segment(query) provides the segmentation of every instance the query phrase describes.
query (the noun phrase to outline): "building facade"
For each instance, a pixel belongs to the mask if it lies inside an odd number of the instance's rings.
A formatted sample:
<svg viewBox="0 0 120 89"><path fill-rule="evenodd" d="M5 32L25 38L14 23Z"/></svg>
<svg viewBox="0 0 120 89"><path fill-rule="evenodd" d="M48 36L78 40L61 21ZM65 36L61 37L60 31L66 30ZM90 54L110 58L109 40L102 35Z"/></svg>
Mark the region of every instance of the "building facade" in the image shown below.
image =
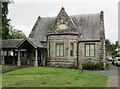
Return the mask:
<svg viewBox="0 0 120 89"><path fill-rule="evenodd" d="M11 63L16 64L19 66L26 64L35 66L44 65L58 67L70 67L74 64L78 67L84 61L91 61L96 62L101 61L105 62L105 38L104 23L103 10L99 13L94 14L76 15L72 15L70 16L66 13L64 8L62 8L56 17L41 17L39 16L28 38L22 39L17 39L3 40L3 49L2 53L3 57L3 64L7 63L8 59ZM6 56L10 57L9 52L11 52L12 56L11 60Z"/></svg>

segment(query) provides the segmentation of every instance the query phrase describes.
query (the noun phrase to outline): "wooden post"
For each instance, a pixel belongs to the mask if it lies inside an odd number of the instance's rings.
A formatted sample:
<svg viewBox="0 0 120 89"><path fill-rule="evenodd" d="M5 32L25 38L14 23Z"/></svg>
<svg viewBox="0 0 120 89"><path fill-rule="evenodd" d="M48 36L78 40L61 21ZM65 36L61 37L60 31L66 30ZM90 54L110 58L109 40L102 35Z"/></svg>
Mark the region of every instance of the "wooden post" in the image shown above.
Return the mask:
<svg viewBox="0 0 120 89"><path fill-rule="evenodd" d="M2 57L3 57L2 60L2 65L5 65L4 53L4 52L3 50Z"/></svg>
<svg viewBox="0 0 120 89"><path fill-rule="evenodd" d="M12 63L13 64L15 64L15 50L13 50L13 58L14 56Z"/></svg>
<svg viewBox="0 0 120 89"><path fill-rule="evenodd" d="M20 48L18 51L18 55L17 66L21 66L21 62L20 55Z"/></svg>
<svg viewBox="0 0 120 89"><path fill-rule="evenodd" d="M36 66L37 68L38 64L38 58L37 60L38 56L37 47L35 50L35 59L34 66Z"/></svg>
<svg viewBox="0 0 120 89"><path fill-rule="evenodd" d="M30 60L31 59L27 58L27 65L30 65Z"/></svg>

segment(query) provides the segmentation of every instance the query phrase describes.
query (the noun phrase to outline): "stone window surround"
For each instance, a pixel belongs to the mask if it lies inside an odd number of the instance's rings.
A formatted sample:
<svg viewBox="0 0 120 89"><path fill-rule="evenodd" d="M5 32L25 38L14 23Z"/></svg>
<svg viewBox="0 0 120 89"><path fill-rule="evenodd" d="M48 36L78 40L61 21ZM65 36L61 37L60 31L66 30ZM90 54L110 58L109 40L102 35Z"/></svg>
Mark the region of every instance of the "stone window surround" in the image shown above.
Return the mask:
<svg viewBox="0 0 120 89"><path fill-rule="evenodd" d="M85 50L85 54L84 52L85 56L86 57L95 57L96 56L95 53L95 43L86 43L84 48ZM91 56L91 55L90 51L91 53L90 45L94 45L94 56ZM89 56L86 55L86 45L89 45Z"/></svg>

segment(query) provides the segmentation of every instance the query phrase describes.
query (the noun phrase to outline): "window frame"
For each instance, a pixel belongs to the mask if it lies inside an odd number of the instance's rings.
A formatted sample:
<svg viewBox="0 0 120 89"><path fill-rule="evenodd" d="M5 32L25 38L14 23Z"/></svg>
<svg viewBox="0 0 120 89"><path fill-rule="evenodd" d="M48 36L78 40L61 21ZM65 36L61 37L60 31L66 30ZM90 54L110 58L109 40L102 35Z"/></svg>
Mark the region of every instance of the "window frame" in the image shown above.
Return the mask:
<svg viewBox="0 0 120 89"><path fill-rule="evenodd" d="M96 56L95 51L96 51L95 47L95 43L88 43L86 44L85 45L85 57L95 57ZM91 55L91 51L93 51L91 48L91 45L94 45L94 51L94 55ZM88 44L88 47L89 51L88 49L89 55L86 55L86 50L87 52L86 47Z"/></svg>
<svg viewBox="0 0 120 89"><path fill-rule="evenodd" d="M64 57L64 43L56 43L56 57L60 57ZM63 55L62 56L60 55L60 51L61 49L60 48L62 44L63 48ZM59 45L59 52L57 49L57 45ZM59 53L57 55L57 50Z"/></svg>

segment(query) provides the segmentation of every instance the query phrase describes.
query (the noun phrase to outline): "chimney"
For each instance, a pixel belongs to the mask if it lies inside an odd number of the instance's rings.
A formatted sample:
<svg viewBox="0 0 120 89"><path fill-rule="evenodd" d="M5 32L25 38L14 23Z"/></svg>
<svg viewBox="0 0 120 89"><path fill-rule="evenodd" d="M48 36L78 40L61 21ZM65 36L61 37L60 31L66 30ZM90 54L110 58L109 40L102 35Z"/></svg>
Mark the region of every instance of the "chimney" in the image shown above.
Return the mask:
<svg viewBox="0 0 120 89"><path fill-rule="evenodd" d="M104 18L104 12L102 10L100 13L100 18L103 22Z"/></svg>

